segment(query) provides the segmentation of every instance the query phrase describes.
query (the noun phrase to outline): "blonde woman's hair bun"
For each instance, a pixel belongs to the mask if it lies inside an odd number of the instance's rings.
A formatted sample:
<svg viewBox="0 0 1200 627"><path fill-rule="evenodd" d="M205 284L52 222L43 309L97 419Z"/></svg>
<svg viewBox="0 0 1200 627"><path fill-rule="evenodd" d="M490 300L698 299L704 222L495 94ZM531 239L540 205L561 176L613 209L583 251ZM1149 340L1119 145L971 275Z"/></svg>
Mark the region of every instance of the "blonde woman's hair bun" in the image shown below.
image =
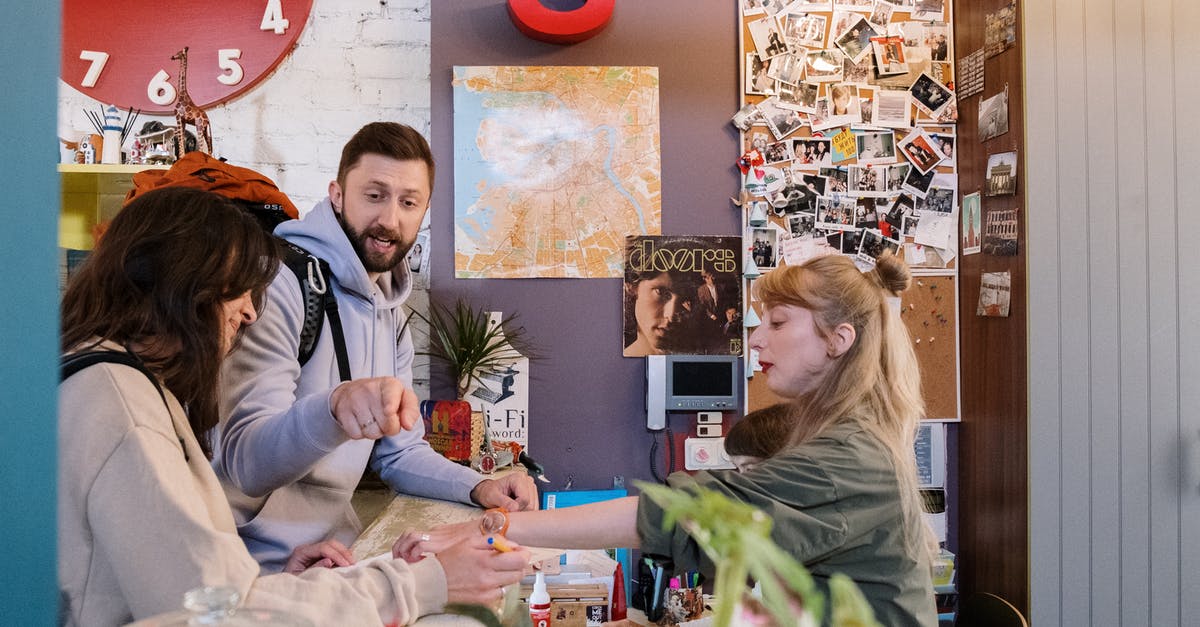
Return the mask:
<svg viewBox="0 0 1200 627"><path fill-rule="evenodd" d="M898 295L909 287L911 283L911 273L907 264L901 259L890 251L887 251L877 259L873 272L876 280L883 289L894 295Z"/></svg>

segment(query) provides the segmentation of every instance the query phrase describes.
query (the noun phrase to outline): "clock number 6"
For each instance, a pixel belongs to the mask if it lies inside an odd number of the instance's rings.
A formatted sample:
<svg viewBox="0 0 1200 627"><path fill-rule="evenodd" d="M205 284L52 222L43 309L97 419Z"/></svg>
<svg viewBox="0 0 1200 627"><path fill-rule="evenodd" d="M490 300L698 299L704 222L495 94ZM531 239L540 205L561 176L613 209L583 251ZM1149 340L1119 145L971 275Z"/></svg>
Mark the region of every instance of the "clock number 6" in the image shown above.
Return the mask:
<svg viewBox="0 0 1200 627"><path fill-rule="evenodd" d="M175 100L177 95L176 88L167 80L171 77L165 70L159 70L150 81L147 87L147 95L148 99L157 105L162 106L168 105Z"/></svg>

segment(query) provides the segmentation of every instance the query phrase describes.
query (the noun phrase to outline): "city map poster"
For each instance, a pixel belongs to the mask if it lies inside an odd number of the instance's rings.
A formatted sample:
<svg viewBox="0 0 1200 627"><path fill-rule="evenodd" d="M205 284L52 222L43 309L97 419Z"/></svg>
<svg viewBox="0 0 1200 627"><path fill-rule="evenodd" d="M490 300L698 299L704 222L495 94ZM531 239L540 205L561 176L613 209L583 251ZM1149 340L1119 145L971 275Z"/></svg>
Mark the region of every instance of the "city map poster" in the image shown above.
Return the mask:
<svg viewBox="0 0 1200 627"><path fill-rule="evenodd" d="M454 122L455 274L457 278L612 278L621 276L625 235L661 233L659 74L655 67L456 66L453 75Z"/></svg>
<svg viewBox="0 0 1200 627"><path fill-rule="evenodd" d="M742 310L742 238L737 236L628 236L625 246L623 348L623 357L669 354L740 355L742 351L743 325Z"/></svg>

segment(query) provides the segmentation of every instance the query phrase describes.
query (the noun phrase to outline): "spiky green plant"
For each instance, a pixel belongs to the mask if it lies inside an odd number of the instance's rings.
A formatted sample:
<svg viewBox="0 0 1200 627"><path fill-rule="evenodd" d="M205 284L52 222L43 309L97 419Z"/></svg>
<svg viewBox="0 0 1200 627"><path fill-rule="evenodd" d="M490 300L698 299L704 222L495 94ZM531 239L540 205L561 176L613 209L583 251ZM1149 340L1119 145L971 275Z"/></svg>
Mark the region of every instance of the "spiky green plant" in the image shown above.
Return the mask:
<svg viewBox="0 0 1200 627"><path fill-rule="evenodd" d="M656 484L638 482L639 490L664 509L663 530L671 529L678 523L695 541L716 566L713 594L715 599L714 624L723 627L732 624L735 609L744 603L748 594L747 576L759 583L762 591L761 602L778 625L800 625L792 600L798 598L813 621L820 624L825 608L825 601L806 568L771 540L770 534L773 521L761 511L745 503L738 502L712 490L697 488L693 491L679 490ZM853 581L841 574L831 577L832 624L838 627L877 627L871 608Z"/></svg>
<svg viewBox="0 0 1200 627"><path fill-rule="evenodd" d="M538 358L538 354L527 341L524 327L515 325L516 313L502 317L498 325L490 325L488 313L481 307L473 307L464 299L460 298L451 306L431 301L428 316L414 309L412 314L428 325L430 334L430 350L417 352L448 364L456 384L458 398L464 398L468 390L476 383L480 382L480 372L505 366L516 356L515 351L532 360Z"/></svg>

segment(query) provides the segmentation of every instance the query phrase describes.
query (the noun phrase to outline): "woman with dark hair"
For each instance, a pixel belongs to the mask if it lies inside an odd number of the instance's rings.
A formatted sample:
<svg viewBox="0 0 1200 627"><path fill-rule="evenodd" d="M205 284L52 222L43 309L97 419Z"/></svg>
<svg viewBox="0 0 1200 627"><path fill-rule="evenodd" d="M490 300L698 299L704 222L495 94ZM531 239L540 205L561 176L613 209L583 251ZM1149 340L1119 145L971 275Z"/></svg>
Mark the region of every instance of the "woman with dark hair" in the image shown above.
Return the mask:
<svg viewBox="0 0 1200 627"><path fill-rule="evenodd" d="M688 238L668 238L658 239L634 238L627 247L624 290L624 356L632 357L682 352L682 345L689 340L695 296L701 284L699 273L674 267L676 252L708 248L707 244Z"/></svg>
<svg viewBox="0 0 1200 627"><path fill-rule="evenodd" d="M67 289L62 301L62 348L67 362L100 350L117 354L125 363L96 363L63 380L59 392L58 566L64 621L66 625L116 625L179 608L186 591L203 586L232 586L248 605L298 614L320 624L373 625L410 622L420 615L439 611L447 601L494 603L497 587L518 581L528 553L520 550L511 557L489 550L484 541L457 544L431 559L411 566L399 560L381 560L350 571L310 567L350 565L354 559L344 547L329 542L299 547L288 562L288 572L264 577L237 533L232 513L210 464L210 432L218 421L218 375L222 360L237 344L242 328L256 320L266 285L278 272L274 239L246 212L219 195L195 189L164 187L138 196L121 211Z"/></svg>

